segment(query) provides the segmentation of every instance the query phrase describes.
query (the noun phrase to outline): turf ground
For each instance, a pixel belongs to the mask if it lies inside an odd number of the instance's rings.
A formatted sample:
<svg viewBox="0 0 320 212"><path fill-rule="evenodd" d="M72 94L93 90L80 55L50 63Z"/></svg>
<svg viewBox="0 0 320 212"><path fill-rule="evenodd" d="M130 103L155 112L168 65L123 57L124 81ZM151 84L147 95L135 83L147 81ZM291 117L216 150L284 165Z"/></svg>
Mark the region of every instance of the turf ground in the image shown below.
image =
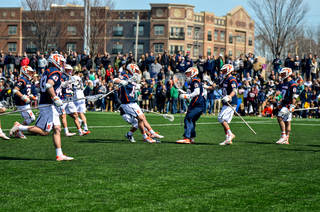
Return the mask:
<svg viewBox="0 0 320 212"><path fill-rule="evenodd" d="M130 143L124 136L130 126L126 124L118 114L90 112L87 115L89 128L92 133L85 137L62 138L62 148L64 153L75 158L73 161L57 162L51 136L41 137L25 133L28 139L24 140L12 138L8 141L1 140L0 163L0 211L153 211L319 211L320 193L320 186L319 182L320 168L319 120L294 119L289 145L276 145L280 132L276 119L244 117L257 133L256 137L239 119L235 116L230 128L236 136L233 146L218 146L226 138L216 117L203 116L198 120L196 144L188 145L179 145L174 142L182 137L183 131L178 115L173 123L156 115L147 114L147 118L155 130L165 136L161 143L151 144L142 142L140 133L135 134L136 143ZM2 129L9 129L15 121L23 121L19 115L1 117ZM70 132L76 132L72 121L68 118Z"/></svg>

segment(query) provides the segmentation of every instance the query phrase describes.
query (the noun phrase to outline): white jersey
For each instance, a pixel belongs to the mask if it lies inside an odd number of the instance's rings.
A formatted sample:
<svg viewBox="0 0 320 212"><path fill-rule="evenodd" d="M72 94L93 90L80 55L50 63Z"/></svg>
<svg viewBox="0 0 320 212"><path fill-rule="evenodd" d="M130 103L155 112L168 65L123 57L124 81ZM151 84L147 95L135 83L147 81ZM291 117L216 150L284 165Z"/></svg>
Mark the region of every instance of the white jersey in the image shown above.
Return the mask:
<svg viewBox="0 0 320 212"><path fill-rule="evenodd" d="M74 76L75 80L76 78L77 84L73 84L74 95L76 99L80 98L84 98L84 92L83 83L80 77L78 76Z"/></svg>

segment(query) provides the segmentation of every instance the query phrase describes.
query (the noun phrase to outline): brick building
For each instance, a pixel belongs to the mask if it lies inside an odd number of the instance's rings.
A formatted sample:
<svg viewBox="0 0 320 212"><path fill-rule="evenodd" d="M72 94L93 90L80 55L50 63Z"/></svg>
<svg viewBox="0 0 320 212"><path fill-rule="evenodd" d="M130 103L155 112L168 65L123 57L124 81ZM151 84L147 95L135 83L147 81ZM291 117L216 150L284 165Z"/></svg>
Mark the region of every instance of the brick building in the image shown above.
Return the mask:
<svg viewBox="0 0 320 212"><path fill-rule="evenodd" d="M119 52L122 53L134 52L135 40L136 18L138 14L140 19L139 28L138 55L152 51L156 54L161 53L165 50L172 54L182 51L184 55L188 50L194 58L200 54L205 55L222 54L237 55L254 51L254 22L242 6L238 6L222 17L215 16L213 12L202 12L198 13L194 12L194 6L183 4L150 4L151 10L116 10L112 11L112 21L110 18L107 22L113 26L106 26L99 30L99 38L104 44L98 47L100 53L107 52L114 56ZM35 53L37 50L35 44L31 42L25 30L30 29L32 20L26 18L28 11L24 11L23 8L0 8L0 28L1 32L0 41L0 50L4 51ZM83 52L83 36L79 36L83 31L83 24L84 10L83 6L67 5L58 7L62 8L61 14L64 18L63 28L65 31L59 42L50 44L52 48L54 47L60 52L67 52L71 50ZM109 8L91 8L91 19L93 19L97 11L107 11Z"/></svg>

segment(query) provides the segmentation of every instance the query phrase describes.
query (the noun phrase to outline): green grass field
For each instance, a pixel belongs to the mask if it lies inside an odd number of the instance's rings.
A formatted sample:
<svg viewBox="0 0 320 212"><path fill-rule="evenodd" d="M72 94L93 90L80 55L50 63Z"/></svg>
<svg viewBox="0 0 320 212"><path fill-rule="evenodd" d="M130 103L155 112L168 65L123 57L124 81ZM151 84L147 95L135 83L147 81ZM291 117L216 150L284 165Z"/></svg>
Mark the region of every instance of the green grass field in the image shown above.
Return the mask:
<svg viewBox="0 0 320 212"><path fill-rule="evenodd" d="M176 140L182 138L183 128L180 124L180 117L176 115L174 123L157 116L148 114L147 118L155 130L165 136L161 143L150 144L142 142L141 133L135 132L136 143L130 143L124 136L131 126L124 122L118 113L109 113L89 112L87 115L90 135L83 137L76 136L69 138L62 137L62 150L68 155L74 157L74 161L56 162L52 136L42 137L25 133L27 140L13 138L9 141L1 140L0 163L0 211L146 211L319 211L320 193L320 186L319 182L320 168L319 120L294 119L290 139L290 145L276 145L280 132L276 119L244 117L257 133L256 137L237 116L232 120L231 129L236 136L231 146L218 146L226 138L216 117L203 116L198 120L196 144L186 145L175 144ZM14 121L23 121L19 114L1 117L2 129L10 129ZM76 132L72 120L68 118L70 132Z"/></svg>

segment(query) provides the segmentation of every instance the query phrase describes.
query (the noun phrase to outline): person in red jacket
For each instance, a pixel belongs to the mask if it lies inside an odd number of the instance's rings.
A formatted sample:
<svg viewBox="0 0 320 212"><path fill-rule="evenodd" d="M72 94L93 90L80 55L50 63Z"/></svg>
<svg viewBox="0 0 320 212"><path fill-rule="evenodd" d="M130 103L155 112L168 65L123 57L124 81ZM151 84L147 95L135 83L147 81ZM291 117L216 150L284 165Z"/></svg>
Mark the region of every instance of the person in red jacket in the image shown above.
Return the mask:
<svg viewBox="0 0 320 212"><path fill-rule="evenodd" d="M106 74L105 78L106 82L109 82L110 78L110 76L113 76L113 72L114 72L112 67L113 66L109 65L107 71L106 69Z"/></svg>
<svg viewBox="0 0 320 212"><path fill-rule="evenodd" d="M25 53L21 62L21 66L28 66L30 61L26 54Z"/></svg>
<svg viewBox="0 0 320 212"><path fill-rule="evenodd" d="M273 117L273 110L270 105L270 103L266 103L268 104L266 106L262 112L262 116L265 117Z"/></svg>

